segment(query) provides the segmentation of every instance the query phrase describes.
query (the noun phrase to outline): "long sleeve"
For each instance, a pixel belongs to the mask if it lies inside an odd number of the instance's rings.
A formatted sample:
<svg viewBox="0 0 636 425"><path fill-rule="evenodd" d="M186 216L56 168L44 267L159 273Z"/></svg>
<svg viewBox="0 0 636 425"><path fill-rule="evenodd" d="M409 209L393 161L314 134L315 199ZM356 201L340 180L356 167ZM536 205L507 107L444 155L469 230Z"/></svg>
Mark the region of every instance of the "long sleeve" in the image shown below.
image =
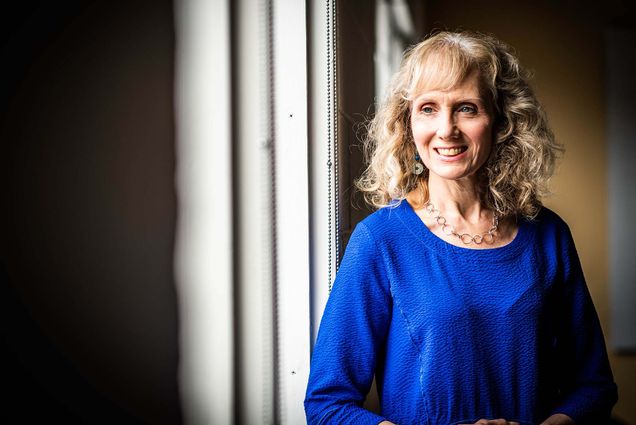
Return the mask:
<svg viewBox="0 0 636 425"><path fill-rule="evenodd" d="M604 339L599 320L587 287L571 234L566 226L563 251L565 260L563 269L564 283L561 300L562 304L561 319L556 343L560 359L561 403L552 411L567 414L578 424L593 424L604 423L617 399L617 389L614 382L607 355Z"/></svg>
<svg viewBox="0 0 636 425"><path fill-rule="evenodd" d="M383 346L391 314L391 296L382 258L368 229L361 222L354 231L348 245L322 318L317 340L314 348L305 403L305 408L308 424L377 424L385 419L361 407L373 380L378 356Z"/></svg>

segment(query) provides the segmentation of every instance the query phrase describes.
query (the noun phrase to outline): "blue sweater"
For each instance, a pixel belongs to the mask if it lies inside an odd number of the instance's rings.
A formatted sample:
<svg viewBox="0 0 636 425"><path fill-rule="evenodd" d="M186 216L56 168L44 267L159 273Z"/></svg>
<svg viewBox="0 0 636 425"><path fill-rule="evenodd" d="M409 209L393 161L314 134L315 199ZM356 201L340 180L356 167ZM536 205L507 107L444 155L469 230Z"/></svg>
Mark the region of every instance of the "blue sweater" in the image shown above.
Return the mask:
<svg viewBox="0 0 636 425"><path fill-rule="evenodd" d="M600 324L587 288L571 234L566 224L553 212L544 208L534 221L521 220L516 238L504 247L481 250L463 248L448 244L431 233L405 200L393 208L382 208L356 226L348 245L322 319L312 358L305 407L308 424L376 424L385 419L401 425L412 424L445 425L473 422L481 418L504 418L517 421L524 425L537 424L553 413L565 413L578 423L601 423L601 418L607 417L617 398ZM361 408L375 374L382 413L377 415Z"/></svg>

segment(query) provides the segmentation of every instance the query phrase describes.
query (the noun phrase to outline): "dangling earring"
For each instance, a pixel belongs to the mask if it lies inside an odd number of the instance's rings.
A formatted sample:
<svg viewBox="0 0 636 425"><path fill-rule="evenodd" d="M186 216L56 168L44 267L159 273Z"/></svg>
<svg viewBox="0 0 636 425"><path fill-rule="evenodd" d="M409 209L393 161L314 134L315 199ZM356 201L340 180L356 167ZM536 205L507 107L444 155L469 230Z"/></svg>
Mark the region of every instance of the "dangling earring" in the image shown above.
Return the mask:
<svg viewBox="0 0 636 425"><path fill-rule="evenodd" d="M415 175L419 175L423 173L424 169L424 165L420 162L420 157L418 153L416 153L415 156L415 162L413 168L413 172Z"/></svg>

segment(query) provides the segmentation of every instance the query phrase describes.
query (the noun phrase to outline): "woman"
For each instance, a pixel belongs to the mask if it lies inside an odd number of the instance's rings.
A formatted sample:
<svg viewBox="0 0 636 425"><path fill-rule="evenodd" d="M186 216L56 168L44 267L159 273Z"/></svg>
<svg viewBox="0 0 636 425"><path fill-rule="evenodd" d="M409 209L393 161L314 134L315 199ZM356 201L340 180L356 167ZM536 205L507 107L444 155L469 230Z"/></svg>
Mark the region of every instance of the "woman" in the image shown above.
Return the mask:
<svg viewBox="0 0 636 425"><path fill-rule="evenodd" d="M602 423L608 416L617 397L599 322L588 292L569 228L555 213L541 206L560 146L555 142L543 112L515 56L507 46L492 37L479 34L440 32L417 45L408 52L370 128L368 168L358 184L371 204L381 208L358 225L352 235L323 316L313 355L305 405L308 422L338 424L546 424ZM381 416L361 408L375 374L381 403Z"/></svg>

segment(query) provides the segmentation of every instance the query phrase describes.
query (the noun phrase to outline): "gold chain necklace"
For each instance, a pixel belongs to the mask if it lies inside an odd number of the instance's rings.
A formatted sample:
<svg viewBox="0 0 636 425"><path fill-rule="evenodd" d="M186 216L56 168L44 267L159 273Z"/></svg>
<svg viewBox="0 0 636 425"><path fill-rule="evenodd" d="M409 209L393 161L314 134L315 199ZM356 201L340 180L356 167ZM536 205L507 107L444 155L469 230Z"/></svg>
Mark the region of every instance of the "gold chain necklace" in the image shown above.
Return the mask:
<svg viewBox="0 0 636 425"><path fill-rule="evenodd" d="M440 226L443 233L448 236L454 236L460 239L466 245L473 243L478 245L484 242L491 245L494 241L495 237L494 233L497 231L499 222L499 217L493 213L493 221L491 226L488 231L480 234L472 235L465 233L459 234L452 225L448 224L446 218L441 215L440 211L428 200L424 206L424 208L428 215L433 218L438 226ZM422 203L424 200L423 187L420 186Z"/></svg>

